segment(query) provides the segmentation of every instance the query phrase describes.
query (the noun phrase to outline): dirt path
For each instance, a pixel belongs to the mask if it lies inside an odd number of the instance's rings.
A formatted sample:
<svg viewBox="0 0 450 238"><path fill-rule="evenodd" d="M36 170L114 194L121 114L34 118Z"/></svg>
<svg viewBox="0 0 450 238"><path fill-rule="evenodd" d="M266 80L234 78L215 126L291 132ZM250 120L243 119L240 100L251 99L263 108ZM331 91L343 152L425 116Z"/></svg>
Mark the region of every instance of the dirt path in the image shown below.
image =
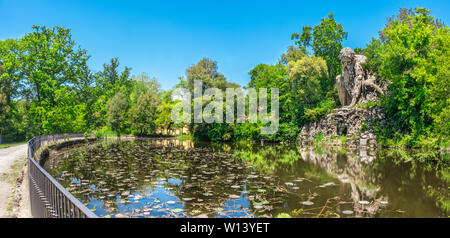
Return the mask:
<svg viewBox="0 0 450 238"><path fill-rule="evenodd" d="M29 210L27 202L28 201L28 191L26 185L27 180L26 173L26 169L24 172L24 166L26 162L27 148L27 144L15 146L2 149L0 149L0 217L29 217ZM19 208L13 209L13 205L14 197L19 195L21 199ZM21 176L23 174L23 182L17 185L17 178Z"/></svg>

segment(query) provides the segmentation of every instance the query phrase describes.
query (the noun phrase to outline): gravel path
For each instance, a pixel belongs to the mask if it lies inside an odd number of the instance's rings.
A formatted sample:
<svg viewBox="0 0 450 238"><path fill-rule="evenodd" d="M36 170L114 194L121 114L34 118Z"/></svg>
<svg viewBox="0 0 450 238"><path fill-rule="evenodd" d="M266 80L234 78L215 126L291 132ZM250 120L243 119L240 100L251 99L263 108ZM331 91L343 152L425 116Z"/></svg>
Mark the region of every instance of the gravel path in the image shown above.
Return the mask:
<svg viewBox="0 0 450 238"><path fill-rule="evenodd" d="M8 207L9 207L13 197L14 189L16 185L15 176L22 171L23 168L26 161L27 149L27 144L22 145L14 146L6 148L0 149L0 217L8 217L12 216L12 211L8 211ZM24 191L24 195L27 195L28 191Z"/></svg>

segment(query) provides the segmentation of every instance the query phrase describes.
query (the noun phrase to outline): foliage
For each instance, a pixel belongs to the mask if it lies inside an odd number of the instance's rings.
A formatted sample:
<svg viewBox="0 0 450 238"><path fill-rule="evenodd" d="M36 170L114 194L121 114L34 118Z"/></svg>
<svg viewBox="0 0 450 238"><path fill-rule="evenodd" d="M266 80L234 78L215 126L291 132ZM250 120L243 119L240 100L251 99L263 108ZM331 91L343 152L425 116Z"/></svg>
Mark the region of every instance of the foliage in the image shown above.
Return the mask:
<svg viewBox="0 0 450 238"><path fill-rule="evenodd" d="M33 26L32 31L21 38L0 41L0 138L4 141L19 141L28 139L37 134L96 131L96 135L132 134L147 135L153 134L159 129L173 129L187 126L183 123L174 124L171 118L171 110L179 101L173 90L162 91L157 80L144 73L131 76L131 68L125 66L121 72L119 58L113 58L98 72L91 71L88 66L89 54L73 41L70 30L60 27ZM386 93L379 101L358 106L369 107L376 105L384 107L389 121L381 125L372 125L381 144L399 146L448 147L450 134L450 89L448 81L450 77L450 32L447 26L433 18L426 9L417 8L413 10L401 9L397 16L390 18L378 38L373 38L365 48L356 48L354 52L368 56L364 67L367 72L375 75L386 88ZM303 125L319 120L339 105L336 91L335 79L341 68L338 56L347 34L331 13L315 26L303 26L300 33L291 34L294 42L276 64L259 64L249 71L250 81L244 88L266 89L279 88L279 130L273 135L260 135L261 123L192 123L188 125L194 139L218 141L248 141L263 140L273 142L295 141ZM226 88L239 88L239 85L229 82L225 76L218 72L217 62L205 57L187 69L185 76L175 88L185 88L193 95L195 79L203 82L203 88L217 88L224 92ZM203 100L201 105L205 106L211 101Z"/></svg>
<svg viewBox="0 0 450 238"><path fill-rule="evenodd" d="M124 112L126 112L128 105L127 101L125 97L122 93L119 92L108 101L107 109L108 115L108 123L114 131L118 133L120 135L121 130L124 128L124 123L125 119Z"/></svg>
<svg viewBox="0 0 450 238"><path fill-rule="evenodd" d="M368 55L368 67L380 78L390 83L388 89L389 93L383 99L382 103L395 130L382 130L384 139L402 140L408 146L432 146L441 143L448 143L450 128L450 88L449 84L450 72L448 65L450 65L450 29L434 19L425 8L416 8L412 10L401 9L400 14L390 19L380 34L380 39L373 39L365 50L366 55Z"/></svg>
<svg viewBox="0 0 450 238"><path fill-rule="evenodd" d="M302 27L302 34L295 33L290 37L295 40L295 44L306 50L309 47L311 47L315 55L323 58L327 63L328 72L330 76L329 85L333 84L335 77L339 74L341 66L340 62L338 58L339 53L342 48L342 41L346 39L348 35L348 33L344 31L342 25L337 23L334 18L334 14L330 13L326 18L322 18L320 24L314 27L306 26Z"/></svg>
<svg viewBox="0 0 450 238"><path fill-rule="evenodd" d="M157 116L157 108L160 102L158 96L153 93L153 92L149 90L145 93L142 94L138 97L137 102L130 110L130 118L131 128L136 131L140 135L146 135L155 133L156 126L154 122Z"/></svg>
<svg viewBox="0 0 450 238"><path fill-rule="evenodd" d="M228 88L236 88L240 86L227 81L224 75L220 74L218 71L217 62L207 58L204 58L194 65L193 65L186 70L186 79L180 77L180 82L179 86L189 91L192 100L194 100L194 81L198 80L202 82L202 94L208 88L216 88L224 92ZM191 123L189 129L195 139L203 140L224 141L232 139L232 134L227 124L218 124L196 123ZM208 103L211 101L202 100L202 109Z"/></svg>

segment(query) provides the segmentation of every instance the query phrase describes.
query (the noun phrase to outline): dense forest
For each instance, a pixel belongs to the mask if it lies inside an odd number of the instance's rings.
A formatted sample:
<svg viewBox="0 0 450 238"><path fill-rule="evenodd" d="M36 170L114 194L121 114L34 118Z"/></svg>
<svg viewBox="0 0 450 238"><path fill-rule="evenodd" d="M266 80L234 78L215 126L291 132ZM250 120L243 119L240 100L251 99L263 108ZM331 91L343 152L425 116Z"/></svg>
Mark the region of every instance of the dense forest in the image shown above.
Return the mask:
<svg viewBox="0 0 450 238"><path fill-rule="evenodd" d="M158 129L172 129L187 126L179 123L175 125L171 119L171 110L177 102L173 96L174 89L183 88L193 92L193 80L202 80L205 87L213 87L221 89L242 87L228 81L226 77L218 71L218 63L206 57L186 70L186 74L172 90L163 91L157 80L144 73L132 75L132 69L126 66L121 72L118 57L103 65L102 71L94 72L88 67L89 54L72 40L70 29L56 27L34 26L31 32L18 39L0 40L0 141L23 141L35 135L71 132L93 132L98 135L111 134L155 135ZM384 28L363 48L354 49L356 53L365 55L369 58L364 67L388 86L388 92L372 105L384 108L392 126L378 126L376 132L381 144L414 147L448 147L450 134L450 28L433 17L428 10L421 8L401 9L398 15L389 18ZM302 26L300 32L292 34L293 43L279 59L277 64L259 64L249 71L250 81L241 88L280 88L280 124L278 132L272 135L260 135L261 123L244 123L190 124L191 137L198 139L217 141L255 140L278 141L296 141L303 124L319 119L337 107L341 107L336 90L336 76L340 74L342 67L338 57L348 34L331 13L314 26Z"/></svg>

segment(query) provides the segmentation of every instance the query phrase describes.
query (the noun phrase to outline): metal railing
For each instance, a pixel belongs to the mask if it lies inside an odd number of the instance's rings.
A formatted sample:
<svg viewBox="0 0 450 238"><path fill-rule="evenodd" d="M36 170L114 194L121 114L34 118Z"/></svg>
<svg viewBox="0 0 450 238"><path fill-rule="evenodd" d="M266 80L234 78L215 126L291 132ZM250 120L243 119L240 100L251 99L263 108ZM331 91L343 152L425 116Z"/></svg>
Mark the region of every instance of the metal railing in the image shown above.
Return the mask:
<svg viewBox="0 0 450 238"><path fill-rule="evenodd" d="M59 141L64 141L69 139L75 139L84 138L84 134L59 134L53 135L37 136L28 141L28 168L29 188L31 208L31 213L33 217L38 218L95 218L99 217L96 215L86 207L59 183L47 172L40 165L34 158L35 153L43 146L53 144Z"/></svg>

